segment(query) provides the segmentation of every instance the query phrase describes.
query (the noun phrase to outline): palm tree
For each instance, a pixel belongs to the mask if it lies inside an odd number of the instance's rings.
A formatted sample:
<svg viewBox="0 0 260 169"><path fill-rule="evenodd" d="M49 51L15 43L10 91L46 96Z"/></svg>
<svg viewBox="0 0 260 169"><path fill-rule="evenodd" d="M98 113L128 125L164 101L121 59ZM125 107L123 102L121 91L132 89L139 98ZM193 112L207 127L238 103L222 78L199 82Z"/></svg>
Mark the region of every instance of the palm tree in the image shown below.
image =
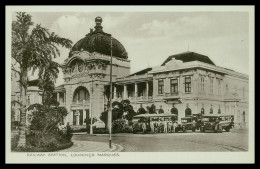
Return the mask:
<svg viewBox="0 0 260 169"><path fill-rule="evenodd" d="M33 24L31 19L31 15L27 14L24 12L17 12L17 20L12 22L12 64L12 71L19 75L20 94L21 108L20 110L21 114L20 116L21 120L21 132L20 139L18 143L19 147L25 145L25 137L26 125L25 127L26 119L26 107L28 106L26 102L27 95L28 77L28 72L30 71L35 72L35 70L39 70L39 78L44 80L47 71L50 79L54 80L57 76L58 64L51 59L55 58L60 55L58 47L61 46L67 48L71 48L72 44L72 41L68 39L60 37L54 33L49 33L48 29L45 28L38 24L30 31L30 29Z"/></svg>

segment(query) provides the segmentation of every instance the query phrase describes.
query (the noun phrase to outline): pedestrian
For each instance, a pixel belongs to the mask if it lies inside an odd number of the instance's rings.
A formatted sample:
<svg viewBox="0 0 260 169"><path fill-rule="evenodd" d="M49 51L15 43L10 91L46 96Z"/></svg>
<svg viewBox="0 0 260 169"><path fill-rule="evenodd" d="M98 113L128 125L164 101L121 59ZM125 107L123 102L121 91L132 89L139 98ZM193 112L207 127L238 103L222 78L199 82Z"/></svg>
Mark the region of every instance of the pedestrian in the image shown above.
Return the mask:
<svg viewBox="0 0 260 169"><path fill-rule="evenodd" d="M158 124L156 120L154 123L154 132L157 133L158 133Z"/></svg>
<svg viewBox="0 0 260 169"><path fill-rule="evenodd" d="M151 132L154 133L154 124L153 123L155 122L152 121L150 122Z"/></svg>
<svg viewBox="0 0 260 169"><path fill-rule="evenodd" d="M143 132L144 134L146 130L146 124L144 122L142 126Z"/></svg>
<svg viewBox="0 0 260 169"><path fill-rule="evenodd" d="M169 132L167 130L168 125L167 121L164 121L164 133L165 133Z"/></svg>
<svg viewBox="0 0 260 169"><path fill-rule="evenodd" d="M168 132L171 133L172 131L172 121L169 121L168 124Z"/></svg>
<svg viewBox="0 0 260 169"><path fill-rule="evenodd" d="M173 125L173 132L177 131L176 130L176 128L178 125L176 120Z"/></svg>

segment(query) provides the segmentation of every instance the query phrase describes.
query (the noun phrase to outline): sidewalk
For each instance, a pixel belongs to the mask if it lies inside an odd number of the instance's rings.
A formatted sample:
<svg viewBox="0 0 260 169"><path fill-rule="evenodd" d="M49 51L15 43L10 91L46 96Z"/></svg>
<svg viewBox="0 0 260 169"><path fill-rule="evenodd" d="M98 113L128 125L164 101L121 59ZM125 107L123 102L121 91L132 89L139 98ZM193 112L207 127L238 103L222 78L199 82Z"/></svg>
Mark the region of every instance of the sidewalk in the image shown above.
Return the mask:
<svg viewBox="0 0 260 169"><path fill-rule="evenodd" d="M112 144L112 148L110 150L108 143L103 142L85 141L73 141L73 146L67 149L56 151L59 152L119 152L123 150L123 147L120 145L116 144Z"/></svg>

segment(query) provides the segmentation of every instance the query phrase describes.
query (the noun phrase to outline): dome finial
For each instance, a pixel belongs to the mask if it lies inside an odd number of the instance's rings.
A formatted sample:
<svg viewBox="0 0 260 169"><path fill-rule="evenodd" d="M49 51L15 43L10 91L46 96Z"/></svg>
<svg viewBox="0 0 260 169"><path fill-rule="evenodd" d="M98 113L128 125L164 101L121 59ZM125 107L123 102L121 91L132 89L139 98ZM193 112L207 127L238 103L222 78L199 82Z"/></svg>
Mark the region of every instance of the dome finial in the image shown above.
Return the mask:
<svg viewBox="0 0 260 169"><path fill-rule="evenodd" d="M102 29L104 27L101 26L102 20L103 19L99 16L95 18L96 25L95 28L95 32L103 32Z"/></svg>

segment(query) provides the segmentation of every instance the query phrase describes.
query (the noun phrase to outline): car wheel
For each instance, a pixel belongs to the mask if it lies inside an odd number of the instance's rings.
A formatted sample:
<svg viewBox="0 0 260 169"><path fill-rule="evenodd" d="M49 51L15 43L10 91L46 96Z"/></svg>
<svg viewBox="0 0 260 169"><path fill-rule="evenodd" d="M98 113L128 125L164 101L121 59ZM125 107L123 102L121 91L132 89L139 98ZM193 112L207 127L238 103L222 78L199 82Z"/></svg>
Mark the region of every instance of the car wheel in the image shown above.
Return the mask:
<svg viewBox="0 0 260 169"><path fill-rule="evenodd" d="M220 124L218 127L219 130L218 130L221 134L223 129L221 125Z"/></svg>
<svg viewBox="0 0 260 169"><path fill-rule="evenodd" d="M217 133L217 126L213 127L212 128L213 132L216 133Z"/></svg>
<svg viewBox="0 0 260 169"><path fill-rule="evenodd" d="M230 130L230 127L226 127L225 130L227 132L231 131Z"/></svg>
<svg viewBox="0 0 260 169"><path fill-rule="evenodd" d="M195 126L193 129L192 127L192 131L195 132L196 130Z"/></svg>

